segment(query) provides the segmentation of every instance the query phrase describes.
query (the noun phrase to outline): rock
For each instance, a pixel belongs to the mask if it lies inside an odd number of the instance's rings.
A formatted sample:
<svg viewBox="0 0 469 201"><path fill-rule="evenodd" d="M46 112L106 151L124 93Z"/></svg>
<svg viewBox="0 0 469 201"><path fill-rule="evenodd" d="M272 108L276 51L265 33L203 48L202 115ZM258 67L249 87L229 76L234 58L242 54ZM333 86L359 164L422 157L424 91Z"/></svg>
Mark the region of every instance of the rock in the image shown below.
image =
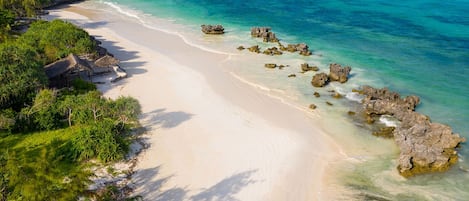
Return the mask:
<svg viewBox="0 0 469 201"><path fill-rule="evenodd" d="M295 74L291 74L287 76L290 78L293 78L297 76Z"/></svg>
<svg viewBox="0 0 469 201"><path fill-rule="evenodd" d="M277 47L271 47L273 48L269 48L264 51L263 54L274 56L272 55L281 55L284 53L280 51L279 51Z"/></svg>
<svg viewBox="0 0 469 201"><path fill-rule="evenodd" d="M418 174L432 172L439 172L447 170L453 164L457 162L457 154L456 147L466 140L453 132L449 126L437 123L432 123L429 117L414 111L420 100L417 96L408 96L402 99L397 92L390 91L386 88L378 89L364 85L359 92L367 97L363 99L364 110L367 115L391 115L401 122L393 132L394 139L400 150L397 169L402 176L409 177Z"/></svg>
<svg viewBox="0 0 469 201"><path fill-rule="evenodd" d="M394 137L393 132L395 129L395 127L383 127L379 129L379 130L372 133L374 136L386 138L392 138Z"/></svg>
<svg viewBox="0 0 469 201"><path fill-rule="evenodd" d="M246 49L244 48L246 47L240 46L236 49L241 50L239 51Z"/></svg>
<svg viewBox="0 0 469 201"><path fill-rule="evenodd" d="M275 33L271 32L271 28L269 27L252 27L251 30L251 36L261 38L263 38L263 41L266 42L279 42L279 40L280 39L276 38Z"/></svg>
<svg viewBox="0 0 469 201"><path fill-rule="evenodd" d="M317 71L320 69L316 66L309 66L309 64L305 63L301 64L301 66L302 72L313 71Z"/></svg>
<svg viewBox="0 0 469 201"><path fill-rule="evenodd" d="M309 108L313 110L317 108L318 107L314 104L311 104L310 103Z"/></svg>
<svg viewBox="0 0 469 201"><path fill-rule="evenodd" d="M224 29L222 25L201 25L202 32L206 34L216 34L216 35L220 34L224 34Z"/></svg>
<svg viewBox="0 0 469 201"><path fill-rule="evenodd" d="M353 111L348 111L347 114L351 116L355 115L357 113Z"/></svg>
<svg viewBox="0 0 469 201"><path fill-rule="evenodd" d="M351 70L351 66L350 68L349 66L343 67L339 64L332 63L334 64L330 64L330 73L329 75L330 81L340 81L338 82L343 83L347 82L349 74Z"/></svg>
<svg viewBox="0 0 469 201"><path fill-rule="evenodd" d="M320 97L320 94L318 92L314 92L314 94L313 95L318 98Z"/></svg>
<svg viewBox="0 0 469 201"><path fill-rule="evenodd" d="M260 49L258 45L254 45L256 46L249 47L248 50L252 52L259 53L260 53Z"/></svg>
<svg viewBox="0 0 469 201"><path fill-rule="evenodd" d="M326 104L330 106L334 106L333 105L331 102L327 101L326 100Z"/></svg>
<svg viewBox="0 0 469 201"><path fill-rule="evenodd" d="M277 67L277 64L269 63L264 65L266 66L264 67L268 68L272 68L272 69Z"/></svg>
<svg viewBox="0 0 469 201"><path fill-rule="evenodd" d="M340 93L336 92L332 94L332 97L338 99L343 98L343 97Z"/></svg>
<svg viewBox="0 0 469 201"><path fill-rule="evenodd" d="M319 73L315 75L314 75L311 82L314 87L322 87L326 85L328 83L329 79L327 75L328 74L323 73Z"/></svg>

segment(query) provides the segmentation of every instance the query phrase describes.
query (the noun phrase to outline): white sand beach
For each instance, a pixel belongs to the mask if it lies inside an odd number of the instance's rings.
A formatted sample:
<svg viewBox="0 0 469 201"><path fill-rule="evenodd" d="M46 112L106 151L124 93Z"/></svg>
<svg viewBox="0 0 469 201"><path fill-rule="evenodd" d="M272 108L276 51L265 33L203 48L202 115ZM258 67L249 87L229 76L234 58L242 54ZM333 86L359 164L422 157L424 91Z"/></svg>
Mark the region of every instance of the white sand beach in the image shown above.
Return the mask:
<svg viewBox="0 0 469 201"><path fill-rule="evenodd" d="M187 44L178 36L147 28L140 24L109 13L100 13L90 9L86 9L77 4L61 9L50 11L50 17L68 20L83 28L103 42L103 46L121 60L121 65L128 73L130 77L116 83L99 85L99 89L108 97L129 96L137 98L142 106L141 124L149 130L145 136L149 146L139 157L132 180L135 190L134 195L142 195L145 200L257 200L282 201L323 200L326 195L324 184L327 178L325 174L329 162L337 160L342 157L339 147L320 128L313 117L306 112L292 107L275 98L266 95L260 90L240 81L222 68L224 60L229 59L229 55L209 52Z"/></svg>

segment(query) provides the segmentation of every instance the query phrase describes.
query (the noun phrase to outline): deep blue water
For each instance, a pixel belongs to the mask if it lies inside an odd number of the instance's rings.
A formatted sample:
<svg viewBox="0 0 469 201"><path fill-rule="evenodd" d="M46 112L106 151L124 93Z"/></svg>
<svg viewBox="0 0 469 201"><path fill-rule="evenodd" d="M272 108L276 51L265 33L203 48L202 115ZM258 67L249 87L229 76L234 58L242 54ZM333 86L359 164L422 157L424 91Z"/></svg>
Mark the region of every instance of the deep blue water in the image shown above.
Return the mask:
<svg viewBox="0 0 469 201"><path fill-rule="evenodd" d="M322 53L324 62L335 62L351 66L360 70L361 76L370 78L375 86L382 87L386 86L405 95L414 94L420 96L422 104L416 110L430 116L433 121L448 124L457 132L469 139L469 0L454 0L450 1L430 0L397 1L381 0L356 0L352 1L338 0L274 0L226 1L212 0L109 0L161 18L172 19L182 24L194 25L207 24L222 24L229 30L233 29L249 31L251 26L270 26L280 39L285 39L289 42L306 42L314 51ZM462 157L469 161L469 147L467 143L462 148ZM469 180L462 183L469 184Z"/></svg>

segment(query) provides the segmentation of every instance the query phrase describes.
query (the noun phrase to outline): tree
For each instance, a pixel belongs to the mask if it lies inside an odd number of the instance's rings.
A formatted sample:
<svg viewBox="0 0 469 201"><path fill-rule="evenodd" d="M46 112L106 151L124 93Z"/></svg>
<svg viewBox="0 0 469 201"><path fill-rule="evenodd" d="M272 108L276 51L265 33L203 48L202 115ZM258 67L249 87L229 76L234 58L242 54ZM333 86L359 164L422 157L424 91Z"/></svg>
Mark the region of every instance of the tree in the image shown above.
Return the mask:
<svg viewBox="0 0 469 201"><path fill-rule="evenodd" d="M0 0L0 9L5 9L10 10L15 13L15 15L20 17L27 16L35 16L36 12L35 11L39 8L45 3L49 1L50 0Z"/></svg>
<svg viewBox="0 0 469 201"><path fill-rule="evenodd" d="M69 127L70 126L72 126L72 121L73 113L77 108L77 104L76 97L78 96L72 95L67 95L59 104L59 109L67 118Z"/></svg>
<svg viewBox="0 0 469 201"><path fill-rule="evenodd" d="M18 39L22 43L29 44L27 45L35 46L37 51L42 55L45 62L48 63L67 56L71 53L78 54L91 54L95 53L96 45L87 32L70 23L59 20L54 20L50 22L44 21L39 21L32 24L29 30Z"/></svg>
<svg viewBox="0 0 469 201"><path fill-rule="evenodd" d="M50 130L57 127L59 124L58 112L56 108L56 98L57 94L56 91L49 89L42 89L36 96L32 107L31 108L33 112L34 119L34 123L36 124L39 129L43 129Z"/></svg>
<svg viewBox="0 0 469 201"><path fill-rule="evenodd" d="M11 30L11 26L14 22L15 17L13 13L11 11L7 10L0 9L0 42L5 41L8 37L9 34L7 33Z"/></svg>
<svg viewBox="0 0 469 201"><path fill-rule="evenodd" d="M37 90L44 87L47 83L47 79L43 69L41 63L37 61L38 55L31 47L15 43L7 42L0 45L0 83L2 83L0 86L0 109L4 109L12 107L16 110L18 110L26 104L29 104L34 96Z"/></svg>
<svg viewBox="0 0 469 201"><path fill-rule="evenodd" d="M102 161L107 162L122 159L124 155L127 150L128 144L121 135L119 135L117 130L112 120L104 119L104 120L94 123L88 126L84 126L80 128L76 136L72 141L71 145L75 158L79 160L85 160L93 158L97 158Z"/></svg>
<svg viewBox="0 0 469 201"><path fill-rule="evenodd" d="M128 124L134 121L137 121L138 117L138 116L141 112L141 107L138 101L135 99L131 97L120 97L111 103L111 114L112 118L116 120L121 126L121 130L122 129Z"/></svg>

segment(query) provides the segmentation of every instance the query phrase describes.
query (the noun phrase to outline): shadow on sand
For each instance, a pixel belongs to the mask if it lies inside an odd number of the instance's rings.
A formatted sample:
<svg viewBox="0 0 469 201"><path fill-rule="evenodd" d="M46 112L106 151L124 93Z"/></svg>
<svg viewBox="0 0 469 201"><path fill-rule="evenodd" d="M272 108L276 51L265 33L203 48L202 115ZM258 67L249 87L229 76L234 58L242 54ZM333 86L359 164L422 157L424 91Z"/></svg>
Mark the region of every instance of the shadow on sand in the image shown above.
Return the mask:
<svg viewBox="0 0 469 201"><path fill-rule="evenodd" d="M141 115L144 123L150 126L159 126L162 128L172 128L176 127L182 123L192 118L193 114L187 113L181 111L171 112L167 112L166 109L158 109Z"/></svg>
<svg viewBox="0 0 469 201"><path fill-rule="evenodd" d="M195 195L188 197L189 190L185 187L174 187L166 190L162 190L162 186L173 176L170 176L153 181L150 179L154 178L159 173L161 166L157 166L159 167L142 170L139 171L137 176L134 175L133 179L134 183L144 185L144 190L139 192L140 193L145 196L144 200L167 201L182 201L186 200L193 201L239 201L239 199L235 197L242 189L248 185L257 182L254 180L250 179L251 175L257 171L255 170L250 170L235 174L226 178L206 189L201 189L201 191Z"/></svg>

